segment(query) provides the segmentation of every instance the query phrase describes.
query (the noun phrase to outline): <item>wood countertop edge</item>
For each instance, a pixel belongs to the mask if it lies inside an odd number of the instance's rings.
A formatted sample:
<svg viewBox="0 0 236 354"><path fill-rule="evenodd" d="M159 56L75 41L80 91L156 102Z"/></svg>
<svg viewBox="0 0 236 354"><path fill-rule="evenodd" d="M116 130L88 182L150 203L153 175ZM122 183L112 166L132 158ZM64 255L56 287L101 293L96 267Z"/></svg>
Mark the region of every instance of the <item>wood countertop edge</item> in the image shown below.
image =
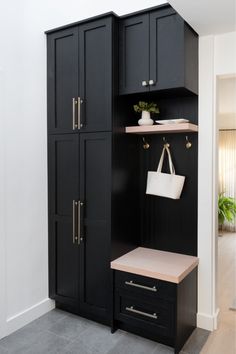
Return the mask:
<svg viewBox="0 0 236 354"><path fill-rule="evenodd" d="M115 261L112 261L110 265L111 265L111 269L130 273L148 277L156 279L170 282L178 284L179 283L195 268L198 266L199 261L197 258L196 261L191 265L182 273L178 276L174 276L169 274L165 274L157 272L155 272L141 268L134 267L125 265L115 264Z"/></svg>
<svg viewBox="0 0 236 354"><path fill-rule="evenodd" d="M180 283L190 272L191 274L191 271L197 267L199 263L199 259L198 259L190 266L178 277L179 279L178 283Z"/></svg>

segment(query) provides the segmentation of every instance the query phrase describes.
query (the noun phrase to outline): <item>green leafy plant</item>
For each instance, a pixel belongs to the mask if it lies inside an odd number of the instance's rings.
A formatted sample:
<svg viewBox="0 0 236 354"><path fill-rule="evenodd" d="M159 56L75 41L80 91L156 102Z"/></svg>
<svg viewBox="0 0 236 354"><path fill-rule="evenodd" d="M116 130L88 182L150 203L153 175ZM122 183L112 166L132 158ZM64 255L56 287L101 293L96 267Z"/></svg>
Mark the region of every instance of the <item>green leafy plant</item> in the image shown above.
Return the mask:
<svg viewBox="0 0 236 354"><path fill-rule="evenodd" d="M159 113L159 107L158 109L157 104L153 103L154 102L148 103L143 101L139 101L138 104L133 106L134 110L134 111L139 113L143 111L146 111L152 113Z"/></svg>
<svg viewBox="0 0 236 354"><path fill-rule="evenodd" d="M233 222L236 215L236 202L234 198L224 196L224 193L220 193L218 199L218 217L219 225L221 226L223 225L225 221L227 221L231 223Z"/></svg>

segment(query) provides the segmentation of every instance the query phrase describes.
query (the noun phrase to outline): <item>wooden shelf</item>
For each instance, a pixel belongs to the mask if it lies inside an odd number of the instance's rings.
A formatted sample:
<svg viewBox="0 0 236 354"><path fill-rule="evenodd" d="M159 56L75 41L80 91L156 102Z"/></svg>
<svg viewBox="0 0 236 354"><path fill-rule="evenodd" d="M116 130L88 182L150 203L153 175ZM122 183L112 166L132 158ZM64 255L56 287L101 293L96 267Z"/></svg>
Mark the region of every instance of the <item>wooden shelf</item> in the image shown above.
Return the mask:
<svg viewBox="0 0 236 354"><path fill-rule="evenodd" d="M183 123L179 124L170 124L162 125L142 126L130 126L125 128L125 132L129 134L152 134L173 133L181 133L194 132L198 132L198 126L194 124L190 123Z"/></svg>

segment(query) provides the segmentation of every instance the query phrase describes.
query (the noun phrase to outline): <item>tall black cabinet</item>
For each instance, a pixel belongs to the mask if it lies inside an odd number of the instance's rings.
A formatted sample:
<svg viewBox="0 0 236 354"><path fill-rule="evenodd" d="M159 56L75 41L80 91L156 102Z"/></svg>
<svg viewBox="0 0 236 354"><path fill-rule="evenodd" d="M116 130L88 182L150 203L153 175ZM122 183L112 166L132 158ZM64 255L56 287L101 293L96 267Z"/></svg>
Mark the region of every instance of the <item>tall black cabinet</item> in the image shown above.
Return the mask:
<svg viewBox="0 0 236 354"><path fill-rule="evenodd" d="M47 32L48 108L48 185L49 207L49 292L57 307L106 324L110 324L113 310L110 261L140 246L197 256L197 136L191 136L192 150L186 150L186 134L172 134L164 136L171 144L174 162L178 172L187 176L180 202L145 195L147 170L155 170L163 145L163 139L155 135L148 136L150 150L143 150L143 137L125 133L125 127L137 125L138 118L133 111L133 105L139 101L156 102L160 109L159 119L186 118L197 125L197 80L198 36L169 4L165 4L158 7L121 17L110 13L52 30Z"/></svg>
<svg viewBox="0 0 236 354"><path fill-rule="evenodd" d="M61 30L48 34L48 154L49 194L49 233L50 297L56 300L57 306L92 318L108 324L110 310L110 270L111 198L112 187L111 183L112 165L112 135L111 130L112 122L113 86L113 36L115 23L113 16L105 16L93 21Z"/></svg>

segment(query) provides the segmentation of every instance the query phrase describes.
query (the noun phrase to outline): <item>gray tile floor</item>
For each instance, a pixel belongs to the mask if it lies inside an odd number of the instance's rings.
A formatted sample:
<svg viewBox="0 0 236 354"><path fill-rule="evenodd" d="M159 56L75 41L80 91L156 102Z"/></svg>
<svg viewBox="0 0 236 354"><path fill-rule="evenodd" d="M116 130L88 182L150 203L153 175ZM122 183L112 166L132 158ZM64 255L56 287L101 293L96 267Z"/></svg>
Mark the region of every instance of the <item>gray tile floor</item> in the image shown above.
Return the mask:
<svg viewBox="0 0 236 354"><path fill-rule="evenodd" d="M172 348L157 343L119 330L112 334L110 333L110 329L107 327L71 314L55 309L29 324L11 335L0 340L0 354L63 354L158 354L170 354L174 352ZM196 329L182 350L181 354L199 354L203 346L207 339L209 332L201 329Z"/></svg>

